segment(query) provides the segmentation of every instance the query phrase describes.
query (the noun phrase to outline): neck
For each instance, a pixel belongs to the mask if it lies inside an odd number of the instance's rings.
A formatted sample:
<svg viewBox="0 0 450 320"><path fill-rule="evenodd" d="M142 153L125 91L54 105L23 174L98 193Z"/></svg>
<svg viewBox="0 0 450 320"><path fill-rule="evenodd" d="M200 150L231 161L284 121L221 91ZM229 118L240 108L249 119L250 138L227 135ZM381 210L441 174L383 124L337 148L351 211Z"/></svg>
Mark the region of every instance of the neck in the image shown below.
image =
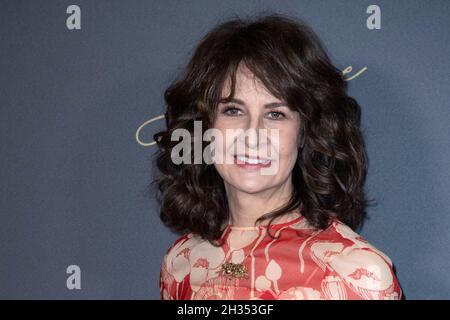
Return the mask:
<svg viewBox="0 0 450 320"><path fill-rule="evenodd" d="M254 227L257 219L267 213L280 208L289 200L293 190L291 183L287 183L279 187L252 194L237 189L226 184L225 185L230 213L229 224L238 227ZM289 221L299 216L291 211L289 215L284 215L275 219L273 223L281 223ZM268 222L264 221L260 224L266 225Z"/></svg>

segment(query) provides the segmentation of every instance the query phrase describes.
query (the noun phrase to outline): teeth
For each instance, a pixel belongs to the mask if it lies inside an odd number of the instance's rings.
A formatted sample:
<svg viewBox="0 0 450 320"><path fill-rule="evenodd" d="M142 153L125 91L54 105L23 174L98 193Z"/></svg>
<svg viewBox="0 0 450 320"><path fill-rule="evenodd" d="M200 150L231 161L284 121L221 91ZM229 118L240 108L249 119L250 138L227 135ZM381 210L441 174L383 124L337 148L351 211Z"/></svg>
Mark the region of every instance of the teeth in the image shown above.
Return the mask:
<svg viewBox="0 0 450 320"><path fill-rule="evenodd" d="M249 158L241 156L237 156L237 159L241 162L245 162L251 164L267 164L271 161L270 160L262 159Z"/></svg>

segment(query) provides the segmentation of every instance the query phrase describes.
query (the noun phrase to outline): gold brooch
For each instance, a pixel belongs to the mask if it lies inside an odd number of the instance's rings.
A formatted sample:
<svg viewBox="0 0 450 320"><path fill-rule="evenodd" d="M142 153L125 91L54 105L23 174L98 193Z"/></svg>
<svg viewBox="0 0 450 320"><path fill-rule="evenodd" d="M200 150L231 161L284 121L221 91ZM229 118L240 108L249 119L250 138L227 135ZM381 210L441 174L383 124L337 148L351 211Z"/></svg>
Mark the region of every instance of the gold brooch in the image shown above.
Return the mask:
<svg viewBox="0 0 450 320"><path fill-rule="evenodd" d="M226 276L231 279L234 278L246 278L248 277L248 273L246 268L244 264L242 263L237 263L227 262L223 264L222 265L222 274Z"/></svg>

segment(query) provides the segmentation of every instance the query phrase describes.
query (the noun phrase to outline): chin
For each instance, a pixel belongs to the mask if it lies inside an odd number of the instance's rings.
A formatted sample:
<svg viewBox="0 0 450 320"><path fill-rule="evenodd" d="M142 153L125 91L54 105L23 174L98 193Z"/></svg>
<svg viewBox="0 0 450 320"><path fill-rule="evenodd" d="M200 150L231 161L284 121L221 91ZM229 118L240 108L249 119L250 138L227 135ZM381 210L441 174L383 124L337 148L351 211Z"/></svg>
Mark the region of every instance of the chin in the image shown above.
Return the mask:
<svg viewBox="0 0 450 320"><path fill-rule="evenodd" d="M237 181L233 181L232 185L237 189L242 190L240 191L252 194L253 194L261 192L273 187L272 183L269 181L265 181L265 179L252 178L248 178L242 177Z"/></svg>

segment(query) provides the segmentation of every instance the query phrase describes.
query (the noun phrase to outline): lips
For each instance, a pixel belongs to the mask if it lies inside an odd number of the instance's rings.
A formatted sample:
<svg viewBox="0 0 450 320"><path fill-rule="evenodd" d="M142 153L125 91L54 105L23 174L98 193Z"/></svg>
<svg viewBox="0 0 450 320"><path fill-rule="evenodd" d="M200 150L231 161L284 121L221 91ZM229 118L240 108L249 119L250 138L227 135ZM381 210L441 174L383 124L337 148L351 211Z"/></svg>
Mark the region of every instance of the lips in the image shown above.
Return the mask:
<svg viewBox="0 0 450 320"><path fill-rule="evenodd" d="M258 156L256 157L250 157L246 155L236 155L234 156L236 164L241 167L248 168L256 168L269 167L271 164L271 160L266 158L262 158Z"/></svg>

